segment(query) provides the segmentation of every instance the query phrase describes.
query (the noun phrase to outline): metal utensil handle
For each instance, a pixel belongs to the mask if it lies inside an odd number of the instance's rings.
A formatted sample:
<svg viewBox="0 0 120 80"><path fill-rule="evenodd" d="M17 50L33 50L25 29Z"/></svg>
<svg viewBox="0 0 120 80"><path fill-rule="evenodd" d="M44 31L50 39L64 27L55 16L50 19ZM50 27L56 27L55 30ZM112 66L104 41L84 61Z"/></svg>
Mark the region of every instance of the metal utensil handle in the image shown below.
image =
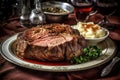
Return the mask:
<svg viewBox="0 0 120 80"><path fill-rule="evenodd" d="M35 6L37 10L41 11L42 10L41 7L41 2L39 0L35 0Z"/></svg>
<svg viewBox="0 0 120 80"><path fill-rule="evenodd" d="M110 73L114 66L120 59L119 57L114 57L116 58L113 58L112 62L104 68L101 74L102 77L108 75Z"/></svg>

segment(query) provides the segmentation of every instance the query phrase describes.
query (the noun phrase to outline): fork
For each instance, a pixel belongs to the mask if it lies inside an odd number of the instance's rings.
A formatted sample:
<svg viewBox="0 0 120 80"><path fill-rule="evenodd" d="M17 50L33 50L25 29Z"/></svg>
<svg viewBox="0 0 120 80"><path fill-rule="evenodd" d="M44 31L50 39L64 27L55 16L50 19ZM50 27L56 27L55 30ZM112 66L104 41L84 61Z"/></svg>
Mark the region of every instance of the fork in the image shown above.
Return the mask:
<svg viewBox="0 0 120 80"><path fill-rule="evenodd" d="M116 63L120 61L120 52L118 52L116 56L112 59L111 63L106 66L102 71L101 73L101 77L107 76L112 70L113 68L116 64Z"/></svg>

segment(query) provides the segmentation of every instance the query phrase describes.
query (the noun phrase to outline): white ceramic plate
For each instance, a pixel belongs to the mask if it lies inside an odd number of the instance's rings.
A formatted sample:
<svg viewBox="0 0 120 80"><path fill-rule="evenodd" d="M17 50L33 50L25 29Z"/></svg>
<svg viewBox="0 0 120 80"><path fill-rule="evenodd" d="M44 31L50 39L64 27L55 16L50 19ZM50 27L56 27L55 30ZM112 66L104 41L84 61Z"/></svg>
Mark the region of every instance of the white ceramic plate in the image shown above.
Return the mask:
<svg viewBox="0 0 120 80"><path fill-rule="evenodd" d="M92 68L99 66L107 62L111 59L112 59L115 54L116 50L116 47L113 41L109 38L108 38L104 41L98 44L97 46L102 49L102 53L101 53L100 57L95 60L90 61L85 63L80 64L64 65L55 66L49 65L37 64L26 61L23 60L19 58L15 55L14 54L11 49L11 45L16 39L18 34L17 34L15 35L14 35L10 37L4 41L2 43L0 48L1 54L5 59L12 63L23 67L32 69L37 70L45 71L60 72L76 71L89 69Z"/></svg>

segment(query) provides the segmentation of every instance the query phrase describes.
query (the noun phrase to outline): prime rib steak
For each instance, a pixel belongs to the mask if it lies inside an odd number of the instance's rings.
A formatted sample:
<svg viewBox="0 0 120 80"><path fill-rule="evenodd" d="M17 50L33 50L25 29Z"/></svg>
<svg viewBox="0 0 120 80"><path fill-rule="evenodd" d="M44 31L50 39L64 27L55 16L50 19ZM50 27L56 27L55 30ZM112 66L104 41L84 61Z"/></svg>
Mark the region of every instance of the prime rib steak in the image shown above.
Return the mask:
<svg viewBox="0 0 120 80"><path fill-rule="evenodd" d="M43 61L61 61L66 60L68 61L72 59L73 57L78 56L83 54L83 48L87 46L86 41L83 36L82 37L78 31L70 27L70 25L65 24L61 24L55 23L54 24L40 25L37 26L32 28L28 29L25 31L19 34L16 41L14 45L15 54L20 57L24 57L25 58L38 60Z"/></svg>

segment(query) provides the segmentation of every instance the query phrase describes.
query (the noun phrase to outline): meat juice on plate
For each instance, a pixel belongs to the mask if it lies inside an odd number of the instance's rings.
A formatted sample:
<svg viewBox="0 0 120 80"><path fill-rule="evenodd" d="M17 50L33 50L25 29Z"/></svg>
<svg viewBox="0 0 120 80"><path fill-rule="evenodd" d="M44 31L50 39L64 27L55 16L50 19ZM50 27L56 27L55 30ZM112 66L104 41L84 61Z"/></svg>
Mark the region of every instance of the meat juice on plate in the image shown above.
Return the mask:
<svg viewBox="0 0 120 80"><path fill-rule="evenodd" d="M92 11L93 6L93 2L89 0L71 0L71 4L75 7L75 12L77 20L84 21L86 17L89 13L90 12Z"/></svg>
<svg viewBox="0 0 120 80"><path fill-rule="evenodd" d="M61 66L72 65L70 62L66 61L62 61L58 62L60 61L55 62L45 61L39 61L30 59L22 58L21 57L22 60L35 64L43 65L52 66Z"/></svg>

